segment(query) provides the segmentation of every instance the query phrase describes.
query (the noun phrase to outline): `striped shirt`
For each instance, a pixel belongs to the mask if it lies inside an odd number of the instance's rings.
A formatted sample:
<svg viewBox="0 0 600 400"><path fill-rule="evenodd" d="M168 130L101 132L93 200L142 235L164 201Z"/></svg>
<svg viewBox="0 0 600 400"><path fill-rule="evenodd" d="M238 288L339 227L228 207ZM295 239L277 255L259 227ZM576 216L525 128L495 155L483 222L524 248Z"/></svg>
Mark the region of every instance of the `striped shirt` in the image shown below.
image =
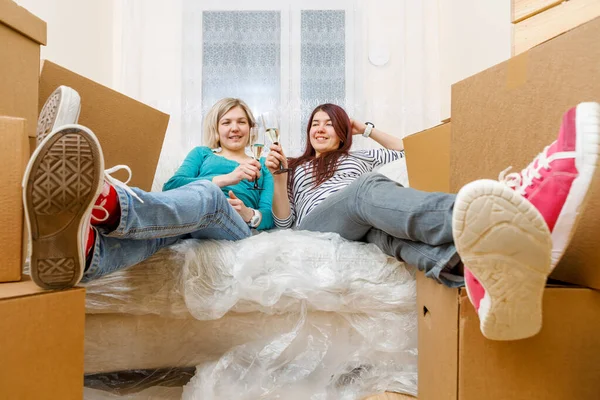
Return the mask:
<svg viewBox="0 0 600 400"><path fill-rule="evenodd" d="M295 221L297 227L301 223L303 218L329 196L345 188L364 173L371 172L377 167L404 157L404 151L399 151L382 149L351 151L348 156L340 158L338 166L334 175L316 188L314 184L315 180L308 162L295 169L293 187L288 187L288 194L290 202L291 214L287 219L281 219L273 215L275 226L281 228L291 228Z"/></svg>

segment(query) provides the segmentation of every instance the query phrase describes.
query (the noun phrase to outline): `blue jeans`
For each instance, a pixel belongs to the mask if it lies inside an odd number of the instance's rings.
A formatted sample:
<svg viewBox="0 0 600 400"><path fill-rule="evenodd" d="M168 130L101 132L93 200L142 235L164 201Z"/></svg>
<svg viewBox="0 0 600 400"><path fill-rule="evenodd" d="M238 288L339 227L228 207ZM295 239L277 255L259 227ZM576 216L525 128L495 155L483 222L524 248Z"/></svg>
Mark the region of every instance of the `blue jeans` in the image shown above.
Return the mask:
<svg viewBox="0 0 600 400"><path fill-rule="evenodd" d="M452 272L460 260L453 242L452 227L452 215L455 197L453 194L424 192L406 188L378 173L366 173L343 190L331 195L308 214L297 229L322 232L334 232L349 240L357 240L375 244L385 253L416 267L428 276L450 287L464 286L464 278Z"/></svg>
<svg viewBox="0 0 600 400"><path fill-rule="evenodd" d="M219 187L208 181L196 181L185 186L165 192L149 193L136 188L131 189L143 200L143 204L122 189L115 186L119 199L121 210L120 222L115 230L108 231L98 227L91 262L85 272L82 281L85 282L126 267L134 265L148 258L162 248L171 245L181 239L193 238L198 239L237 240L251 236L250 229L240 216L229 204L225 196Z"/></svg>

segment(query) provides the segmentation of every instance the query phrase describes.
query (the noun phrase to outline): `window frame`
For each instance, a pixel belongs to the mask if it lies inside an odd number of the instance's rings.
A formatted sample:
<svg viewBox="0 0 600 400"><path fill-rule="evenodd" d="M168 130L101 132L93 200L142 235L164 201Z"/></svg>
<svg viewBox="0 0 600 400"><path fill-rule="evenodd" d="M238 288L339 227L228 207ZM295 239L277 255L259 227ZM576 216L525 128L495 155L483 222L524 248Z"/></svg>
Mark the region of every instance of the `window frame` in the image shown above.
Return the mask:
<svg viewBox="0 0 600 400"><path fill-rule="evenodd" d="M250 2L241 0L230 0L226 2L213 0L199 2L195 0L183 0L182 53L182 98L183 114L182 128L185 134L201 131L201 109L188 109L186 105L200 105L202 100L203 11L277 11L281 12L280 95L280 104L286 107L280 110L281 114L282 144L285 149L298 150L294 145L299 145L302 136L294 137L294 132L301 136L304 132L305 127L300 126L301 76L301 12L308 10L339 10L345 12L345 48L346 54L345 71L346 109L351 116L354 112L354 106L357 95L355 83L357 72L355 33L359 22L356 11L356 0L254 0ZM287 154L293 156L299 154Z"/></svg>

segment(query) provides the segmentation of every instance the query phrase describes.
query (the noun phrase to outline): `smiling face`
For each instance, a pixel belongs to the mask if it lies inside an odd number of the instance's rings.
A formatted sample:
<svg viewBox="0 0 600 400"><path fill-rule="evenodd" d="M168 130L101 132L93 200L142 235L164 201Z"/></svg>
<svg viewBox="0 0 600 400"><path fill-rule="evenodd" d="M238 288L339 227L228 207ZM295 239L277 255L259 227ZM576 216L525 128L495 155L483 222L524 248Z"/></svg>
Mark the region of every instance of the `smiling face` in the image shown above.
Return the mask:
<svg viewBox="0 0 600 400"><path fill-rule="evenodd" d="M334 129L330 116L325 111L317 111L315 114L311 122L311 126L309 132L311 145L315 150L317 158L322 154L339 149L341 141Z"/></svg>
<svg viewBox="0 0 600 400"><path fill-rule="evenodd" d="M249 138L250 124L247 116L244 110L240 106L234 107L224 114L218 122L218 131L220 146L224 149L236 152L243 151L249 142Z"/></svg>

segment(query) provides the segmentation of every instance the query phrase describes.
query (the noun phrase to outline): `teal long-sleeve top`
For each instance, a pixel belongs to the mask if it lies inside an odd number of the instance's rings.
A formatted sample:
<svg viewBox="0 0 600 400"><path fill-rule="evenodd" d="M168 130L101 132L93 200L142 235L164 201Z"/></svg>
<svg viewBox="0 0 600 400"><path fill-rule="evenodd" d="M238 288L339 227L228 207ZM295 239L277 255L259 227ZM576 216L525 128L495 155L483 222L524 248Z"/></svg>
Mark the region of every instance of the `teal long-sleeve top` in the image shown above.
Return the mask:
<svg viewBox="0 0 600 400"><path fill-rule="evenodd" d="M214 177L231 173L240 163L215 154L207 147L195 147L188 155L176 173L163 185L163 191L174 189L198 180L206 180L211 181ZM265 165L265 158L260 158L262 168L258 186L264 190L252 190L254 183L244 180L235 185L227 186L221 188L227 198L230 190L248 207L259 210L262 215L262 220L257 229L262 230L273 228L274 224L272 214L272 203L274 188L273 177Z"/></svg>

